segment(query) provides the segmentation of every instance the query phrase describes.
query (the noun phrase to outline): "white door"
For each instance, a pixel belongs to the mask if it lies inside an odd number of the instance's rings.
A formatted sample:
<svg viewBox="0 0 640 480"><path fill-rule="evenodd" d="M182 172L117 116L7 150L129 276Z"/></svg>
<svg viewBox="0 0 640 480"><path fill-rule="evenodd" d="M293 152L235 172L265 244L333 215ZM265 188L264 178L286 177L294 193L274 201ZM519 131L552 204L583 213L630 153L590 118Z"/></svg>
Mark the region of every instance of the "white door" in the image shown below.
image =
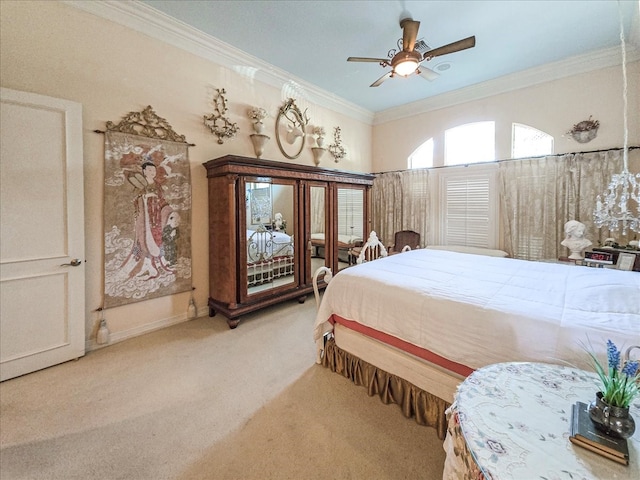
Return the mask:
<svg viewBox="0 0 640 480"><path fill-rule="evenodd" d="M82 110L78 103L2 88L0 92L1 115L0 122L0 381L83 356L85 352L85 336L84 307L85 303L84 254Z"/></svg>

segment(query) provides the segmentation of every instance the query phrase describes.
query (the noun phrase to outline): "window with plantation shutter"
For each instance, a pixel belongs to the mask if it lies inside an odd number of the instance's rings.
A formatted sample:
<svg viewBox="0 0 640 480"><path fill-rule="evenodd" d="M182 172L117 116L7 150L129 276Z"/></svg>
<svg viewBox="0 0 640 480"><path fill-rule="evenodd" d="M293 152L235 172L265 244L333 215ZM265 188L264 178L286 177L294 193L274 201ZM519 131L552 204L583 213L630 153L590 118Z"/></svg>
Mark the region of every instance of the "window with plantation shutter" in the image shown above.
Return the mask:
<svg viewBox="0 0 640 480"><path fill-rule="evenodd" d="M363 239L366 238L363 231L364 223L364 191L360 189L338 188L337 192L338 200L338 235L347 235Z"/></svg>
<svg viewBox="0 0 640 480"><path fill-rule="evenodd" d="M497 219L498 211L497 204L498 200L495 184L495 169L488 166L477 173L469 174L468 169L454 171L440 172L440 235L442 244L490 248L496 248L497 242Z"/></svg>

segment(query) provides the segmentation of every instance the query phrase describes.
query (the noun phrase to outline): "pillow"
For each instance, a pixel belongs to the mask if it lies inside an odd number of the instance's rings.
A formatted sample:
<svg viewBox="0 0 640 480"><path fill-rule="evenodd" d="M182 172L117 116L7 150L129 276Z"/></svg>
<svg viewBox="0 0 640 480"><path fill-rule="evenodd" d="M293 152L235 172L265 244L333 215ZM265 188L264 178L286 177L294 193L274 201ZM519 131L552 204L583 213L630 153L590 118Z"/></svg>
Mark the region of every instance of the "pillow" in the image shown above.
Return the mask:
<svg viewBox="0 0 640 480"><path fill-rule="evenodd" d="M445 250L462 253L491 256L496 257L508 257L507 253L501 250L490 249L477 247L459 246L432 245L425 247L429 249L441 250Z"/></svg>

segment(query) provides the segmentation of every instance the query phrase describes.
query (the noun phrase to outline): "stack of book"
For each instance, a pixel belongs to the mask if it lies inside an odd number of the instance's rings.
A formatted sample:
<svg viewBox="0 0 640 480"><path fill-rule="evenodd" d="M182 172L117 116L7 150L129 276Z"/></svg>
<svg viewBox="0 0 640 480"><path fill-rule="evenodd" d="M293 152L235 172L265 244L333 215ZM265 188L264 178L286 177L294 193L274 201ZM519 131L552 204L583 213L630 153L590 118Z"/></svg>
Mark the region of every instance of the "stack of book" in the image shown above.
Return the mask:
<svg viewBox="0 0 640 480"><path fill-rule="evenodd" d="M570 432L570 441L574 444L580 446L624 465L629 465L629 451L626 439L612 437L596 429L589 415L587 403L577 402L572 407L572 412Z"/></svg>

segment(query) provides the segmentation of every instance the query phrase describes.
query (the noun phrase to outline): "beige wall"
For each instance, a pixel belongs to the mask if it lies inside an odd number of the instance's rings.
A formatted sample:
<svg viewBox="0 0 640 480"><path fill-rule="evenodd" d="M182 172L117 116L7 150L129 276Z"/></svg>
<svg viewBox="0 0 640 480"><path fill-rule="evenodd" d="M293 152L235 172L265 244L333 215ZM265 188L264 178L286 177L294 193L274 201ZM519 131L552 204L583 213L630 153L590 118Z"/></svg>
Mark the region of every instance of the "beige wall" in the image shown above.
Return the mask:
<svg viewBox="0 0 640 480"><path fill-rule="evenodd" d="M87 337L94 338L98 319L93 310L102 304L103 227L102 223L104 140L94 129L104 130L106 121L119 122L126 113L141 110L149 104L195 147L190 148L193 189L193 218L192 241L193 279L198 307L206 305L208 285L207 193L203 162L227 154L254 156L249 138L250 124L245 112L248 106L262 106L272 115L266 120L267 128L273 131L274 117L285 96L280 89L257 82L238 73L124 27L55 1L3 1L0 11L0 86L71 100L83 104L85 174L86 302ZM442 161L442 138L445 129L467 122L492 119L497 122L497 158L509 158L511 122L525 123L556 136L556 152L563 152L616 147L622 144L622 111L620 66L576 76L390 122L374 127L316 105L310 105L311 124L324 126L330 139L333 126L340 125L348 157L337 166L325 156L322 166L352 171L373 172L405 169L407 156L424 141L433 136L436 140L436 161ZM185 318L188 300L188 292L108 310L106 316L114 338L124 338ZM212 113L212 93L215 88L226 88L230 118L240 126L238 137L219 146L202 122L202 115ZM640 144L639 98L640 62L629 65L630 144ZM601 122L598 138L583 145L561 136L574 125L590 115ZM288 162L277 148L274 134L266 147L263 158ZM311 151L306 148L296 163L313 165Z"/></svg>
<svg viewBox="0 0 640 480"><path fill-rule="evenodd" d="M193 201L192 253L193 277L197 303L204 313L208 288L207 187L203 162L228 154L255 156L248 134L252 132L245 112L248 106L261 106L271 113L265 124L273 132L275 116L284 99L279 89L253 81L233 71L119 25L55 1L3 1L0 13L0 86L80 102L83 107L84 137L85 210L87 338L95 339L98 317L94 310L102 304L103 274L103 190L104 138L92 130L104 130L106 121L119 122L129 111L140 111L149 104L179 132L195 145L189 152L192 167ZM185 318L189 293L183 293L111 309L105 314L114 339L124 338ZM322 166L353 171L371 171L371 126L328 110L318 105L310 105L311 124L324 126L328 133L337 125L341 126L343 141L349 156L338 165L324 158ZM213 112L212 93L215 88L226 88L230 118L241 127L237 138L218 145L215 138L203 124L202 116ZM287 162L277 147L274 134L262 158ZM313 166L313 156L307 147L296 162Z"/></svg>
<svg viewBox="0 0 640 480"><path fill-rule="evenodd" d="M541 84L463 104L453 106L374 126L373 139L373 172L407 169L407 157L427 139L434 137L434 165L442 165L444 156L444 130L466 123L489 120L496 121L496 159L506 159L511 157L511 123L526 124L552 135L555 139L555 153L562 153L619 147L623 145L622 67L618 66L603 69ZM640 145L640 61L628 65L628 79L629 145ZM600 126L597 137L589 143L580 144L564 134L577 123L590 117L599 120Z"/></svg>

